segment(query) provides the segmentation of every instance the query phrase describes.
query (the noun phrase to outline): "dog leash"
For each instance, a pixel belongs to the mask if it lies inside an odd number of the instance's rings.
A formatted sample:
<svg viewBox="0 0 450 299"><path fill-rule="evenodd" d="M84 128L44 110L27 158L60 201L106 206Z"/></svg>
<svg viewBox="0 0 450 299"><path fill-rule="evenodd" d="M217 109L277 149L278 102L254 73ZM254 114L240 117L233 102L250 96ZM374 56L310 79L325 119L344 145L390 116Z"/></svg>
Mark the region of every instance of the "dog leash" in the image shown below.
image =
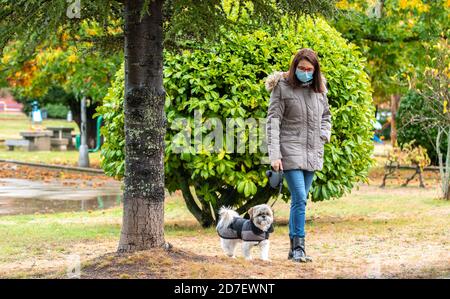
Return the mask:
<svg viewBox="0 0 450 299"><path fill-rule="evenodd" d="M279 186L279 192L277 197L275 201L272 203L271 207L272 209L275 203L276 203L279 198L280 193L281 195L282 190L284 177L284 173L283 170L280 170L281 176L281 178Z"/></svg>

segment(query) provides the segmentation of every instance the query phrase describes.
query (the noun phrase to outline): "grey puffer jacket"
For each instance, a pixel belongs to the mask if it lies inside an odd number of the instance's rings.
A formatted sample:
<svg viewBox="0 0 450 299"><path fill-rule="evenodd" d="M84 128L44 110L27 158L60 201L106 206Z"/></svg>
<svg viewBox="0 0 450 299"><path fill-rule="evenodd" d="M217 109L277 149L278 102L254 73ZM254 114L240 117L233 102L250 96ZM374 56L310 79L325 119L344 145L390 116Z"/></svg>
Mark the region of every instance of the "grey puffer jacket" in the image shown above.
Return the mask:
<svg viewBox="0 0 450 299"><path fill-rule="evenodd" d="M275 72L267 77L265 83L266 89L271 93L266 126L266 134L269 158L270 162L281 159L284 170L295 169L302 169L312 171L321 170L323 166L324 144L330 142L331 132L331 114L326 93L316 93L309 87L291 87L288 83L282 72Z"/></svg>

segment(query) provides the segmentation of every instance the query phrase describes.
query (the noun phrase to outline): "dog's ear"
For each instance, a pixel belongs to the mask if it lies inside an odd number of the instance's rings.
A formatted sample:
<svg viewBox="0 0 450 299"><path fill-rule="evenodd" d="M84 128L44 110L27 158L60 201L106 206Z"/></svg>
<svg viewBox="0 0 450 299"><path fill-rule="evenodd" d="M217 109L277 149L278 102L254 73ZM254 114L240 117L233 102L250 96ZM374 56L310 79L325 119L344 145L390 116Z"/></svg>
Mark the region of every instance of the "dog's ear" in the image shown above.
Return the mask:
<svg viewBox="0 0 450 299"><path fill-rule="evenodd" d="M250 217L250 220L254 219L253 218L253 207L252 207L247 211L249 212L247 212Z"/></svg>

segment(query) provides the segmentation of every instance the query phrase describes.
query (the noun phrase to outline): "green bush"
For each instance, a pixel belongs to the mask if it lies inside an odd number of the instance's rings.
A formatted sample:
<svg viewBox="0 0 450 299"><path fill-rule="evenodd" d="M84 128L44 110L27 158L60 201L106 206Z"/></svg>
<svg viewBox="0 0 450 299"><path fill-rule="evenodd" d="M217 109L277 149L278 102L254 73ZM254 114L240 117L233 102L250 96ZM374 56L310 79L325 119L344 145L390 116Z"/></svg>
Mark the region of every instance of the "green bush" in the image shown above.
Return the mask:
<svg viewBox="0 0 450 299"><path fill-rule="evenodd" d="M399 146L401 146L415 139L416 140L415 144L416 146L420 145L426 148L432 165L438 165L438 161L437 152L435 146L438 129L436 127L432 128L428 128L429 124L425 122L417 123L410 122L414 117L421 117L429 115L433 113L424 103L423 97L416 91L411 90L401 98L400 104L396 118L396 123L398 128L397 139ZM447 139L443 138L441 145L441 152L446 154L447 148ZM443 158L445 161L445 154Z"/></svg>
<svg viewBox="0 0 450 299"><path fill-rule="evenodd" d="M119 180L123 177L125 168L125 142L124 119L123 107L124 91L124 66L122 63L122 67L117 72L115 76L115 80L112 84L103 100L103 104L95 109L98 112L93 115L94 118L103 114L104 124L105 125L100 127L100 132L105 138L105 140L101 147L101 160L100 165L107 175L111 176Z"/></svg>
<svg viewBox="0 0 450 299"><path fill-rule="evenodd" d="M47 117L50 118L66 119L69 108L66 106L62 104L52 104L50 103L45 106L45 107L47 110Z"/></svg>
<svg viewBox="0 0 450 299"><path fill-rule="evenodd" d="M323 170L317 172L311 189L312 201L341 197L360 181L367 181L367 173L372 161L370 157L373 150L372 130L375 108L372 103L370 83L364 69L364 60L355 46L349 43L334 29L321 19L302 18L299 22L297 32L293 26L284 25L286 30L276 33L260 30L245 35L222 31L221 42L212 45L206 50L185 51L180 54L165 52L164 85L167 93L165 106L168 123L165 154L165 178L166 186L170 192L181 189L188 208L204 227L214 223L213 215L217 216L218 209L223 205L235 206L240 213L244 213L251 206L267 201L278 193L268 186L265 172L270 166L260 162L267 154L260 151L250 154L246 142L246 153L208 152L175 154L171 149L178 140L179 126L175 120L182 116L192 124L195 110L200 110L204 119L219 118L225 126L226 118L266 118L270 94L265 90L264 80L272 71L287 70L291 60L299 48L311 47L319 54L323 71L329 85L329 101L331 108L333 124L331 142L325 145L324 165ZM101 130L107 141L102 148L102 167L108 175L122 177L124 168L123 93L124 78L121 70L104 101L104 105L96 110L105 118L105 127ZM249 141L249 131L243 129L240 136L235 132L233 136L244 141ZM285 181L282 198L287 201L290 197ZM264 137L258 140L258 145L264 144ZM265 128L260 128L260 133L264 133Z"/></svg>

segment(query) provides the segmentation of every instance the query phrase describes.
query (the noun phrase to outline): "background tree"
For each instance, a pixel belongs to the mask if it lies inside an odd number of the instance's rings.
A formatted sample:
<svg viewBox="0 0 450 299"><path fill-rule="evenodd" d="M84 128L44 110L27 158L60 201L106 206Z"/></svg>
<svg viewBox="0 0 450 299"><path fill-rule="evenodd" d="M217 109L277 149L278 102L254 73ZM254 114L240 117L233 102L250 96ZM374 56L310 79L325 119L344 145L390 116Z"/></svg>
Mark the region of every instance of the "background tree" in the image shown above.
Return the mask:
<svg viewBox="0 0 450 299"><path fill-rule="evenodd" d="M419 91L412 89L407 94L402 97L396 119L396 123L398 126L398 144L403 145L415 139L414 145L419 145L425 148L433 165L439 165L439 160L436 145L436 138L438 134L438 128L435 126L430 126L430 124L426 122L418 122L412 120L425 116L433 115L436 109L426 104L425 100ZM446 152L447 146L446 139L443 139L440 148L440 152Z"/></svg>
<svg viewBox="0 0 450 299"><path fill-rule="evenodd" d="M333 24L345 37L360 47L368 60L367 71L371 78L371 82L374 89L374 99L376 104L390 102L391 110L391 143L395 144L397 135L395 121L401 95L406 93L417 81L417 74L422 74L426 66L426 62L423 58L427 54L427 50L442 37L447 37L449 32L449 25L450 2L445 0L339 0L337 6L342 13L337 14Z"/></svg>
<svg viewBox="0 0 450 299"><path fill-rule="evenodd" d="M81 127L80 104L81 98L85 95L88 99L87 112L87 130L88 144L91 148L95 147L97 136L96 132L97 126L96 120L92 117L105 94L112 78L123 59L122 53L112 53L106 56L90 41L83 41L92 37L103 35L103 30L118 32L123 31L116 24L112 24L104 29L95 22L89 23L85 21L80 26L79 30L71 36L65 31L58 32L54 37L40 44L35 53L31 58L20 49L26 46L20 41L13 42L4 49L0 71L6 79L9 87L13 90L16 97L26 105L37 98L42 108L48 104L57 104L67 105L73 113L73 120Z"/></svg>
<svg viewBox="0 0 450 299"><path fill-rule="evenodd" d="M202 43L205 37L217 35L218 24L234 23L227 15L220 0L166 0L82 1L78 12L65 14L69 8L75 8L77 2L67 4L65 0L50 1L36 0L18 1L0 0L0 50L11 40L23 40L31 52L59 28L77 30L81 19L97 20L101 24L107 24L109 19L123 19L124 30L125 78L124 122L125 126L125 167L124 212L121 236L118 249L119 252L141 250L164 245L163 215L164 189L164 141L166 120L164 113L165 92L163 86L163 45L182 45L183 41L195 39ZM280 15L287 14L294 18L300 14L329 13L333 11L334 1L326 0L309 1L289 0L276 1L252 0L241 0L232 4L240 12L245 11L258 23L268 23L277 24ZM67 15L81 17L68 18ZM100 40L109 40L107 36Z"/></svg>
<svg viewBox="0 0 450 299"><path fill-rule="evenodd" d="M433 52L433 56L428 55L426 60L428 64L422 79L422 86L419 90L419 94L422 96L424 105L432 113L424 115L413 115L411 119L412 124L416 123L425 124L427 130L432 129L436 129L437 133L435 141L435 148L438 158L441 181L441 193L443 198L450 201L450 163L449 159L450 155L450 108L449 110L450 94L449 90L450 82L449 76L450 74L450 48L447 39L441 39L434 47ZM441 148L444 141L447 143L446 152L442 153Z"/></svg>

